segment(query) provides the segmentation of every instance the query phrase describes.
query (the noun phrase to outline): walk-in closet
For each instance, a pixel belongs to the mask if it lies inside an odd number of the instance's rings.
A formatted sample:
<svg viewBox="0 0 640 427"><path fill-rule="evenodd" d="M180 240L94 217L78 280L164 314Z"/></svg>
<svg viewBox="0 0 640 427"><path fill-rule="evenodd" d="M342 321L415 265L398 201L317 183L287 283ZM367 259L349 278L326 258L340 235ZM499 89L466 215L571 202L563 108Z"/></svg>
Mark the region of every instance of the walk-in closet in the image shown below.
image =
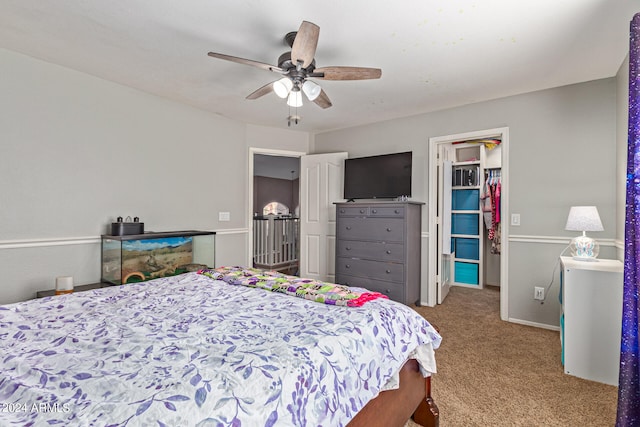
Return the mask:
<svg viewBox="0 0 640 427"><path fill-rule="evenodd" d="M502 261L506 213L503 202L506 195L504 191L505 180L503 171L504 141L507 137L506 129L449 136L431 140L433 157L429 166L434 168L432 186L437 196L431 203L435 203L431 211L433 227L434 249L431 256L436 255L433 264L438 304L443 301L450 286L463 286L481 289L486 286L504 286L502 272L507 270Z"/></svg>

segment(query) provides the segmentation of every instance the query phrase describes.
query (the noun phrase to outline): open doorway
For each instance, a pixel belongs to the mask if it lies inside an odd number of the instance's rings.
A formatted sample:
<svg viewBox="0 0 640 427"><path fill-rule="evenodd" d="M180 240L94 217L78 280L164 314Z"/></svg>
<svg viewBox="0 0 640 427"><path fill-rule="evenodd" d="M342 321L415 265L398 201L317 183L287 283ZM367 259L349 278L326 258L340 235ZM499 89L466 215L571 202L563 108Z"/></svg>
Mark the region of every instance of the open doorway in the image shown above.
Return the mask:
<svg viewBox="0 0 640 427"><path fill-rule="evenodd" d="M300 257L300 229L299 225L300 205L300 155L296 153L253 150L251 157L251 209L252 216L251 221L250 245L252 257L251 262L253 267L279 271L291 275L299 275Z"/></svg>
<svg viewBox="0 0 640 427"><path fill-rule="evenodd" d="M429 143L429 258L428 305L433 306L442 302L451 286L463 286L481 289L486 286L500 286L500 317L508 321L508 254L509 232L505 218L508 212L508 150L509 142L508 127L430 138ZM500 195L497 208L502 220L495 223L495 210L486 209L485 202L495 203L492 186L497 183Z"/></svg>
<svg viewBox="0 0 640 427"><path fill-rule="evenodd" d="M254 165L254 156L261 155L296 158L299 162L299 223L299 258L298 265L301 277L332 282L335 276L335 207L333 203L342 199L343 182L342 175L344 161L349 154L342 152L307 155L307 153L249 147L249 169L247 211L247 222L249 226L248 240L247 265L253 265L253 227ZM283 169L290 173L290 169Z"/></svg>

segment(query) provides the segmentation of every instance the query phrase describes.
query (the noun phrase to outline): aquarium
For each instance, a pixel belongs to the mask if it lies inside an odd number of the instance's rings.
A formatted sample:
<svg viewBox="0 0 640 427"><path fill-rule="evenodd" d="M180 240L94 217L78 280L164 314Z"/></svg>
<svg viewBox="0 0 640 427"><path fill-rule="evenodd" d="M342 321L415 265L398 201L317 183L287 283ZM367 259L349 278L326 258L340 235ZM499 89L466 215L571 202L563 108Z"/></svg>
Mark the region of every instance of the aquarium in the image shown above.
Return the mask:
<svg viewBox="0 0 640 427"><path fill-rule="evenodd" d="M101 281L114 284L122 284L139 282L157 278L176 275L206 267L215 267L215 232L197 231L181 231L177 232L152 232L136 235L125 235L121 236L107 235L102 235L102 266Z"/></svg>

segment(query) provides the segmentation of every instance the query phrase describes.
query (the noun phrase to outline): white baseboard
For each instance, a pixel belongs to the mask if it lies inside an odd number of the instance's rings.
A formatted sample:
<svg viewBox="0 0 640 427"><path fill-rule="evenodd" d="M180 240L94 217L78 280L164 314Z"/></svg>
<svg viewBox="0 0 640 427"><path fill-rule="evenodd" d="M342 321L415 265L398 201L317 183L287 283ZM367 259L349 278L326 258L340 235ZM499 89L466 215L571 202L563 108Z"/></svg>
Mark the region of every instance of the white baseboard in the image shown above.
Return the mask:
<svg viewBox="0 0 640 427"><path fill-rule="evenodd" d="M535 327L556 331L560 331L560 327L558 326L543 324L541 323L528 321L519 319L509 318L508 321L512 323L520 324L522 325Z"/></svg>

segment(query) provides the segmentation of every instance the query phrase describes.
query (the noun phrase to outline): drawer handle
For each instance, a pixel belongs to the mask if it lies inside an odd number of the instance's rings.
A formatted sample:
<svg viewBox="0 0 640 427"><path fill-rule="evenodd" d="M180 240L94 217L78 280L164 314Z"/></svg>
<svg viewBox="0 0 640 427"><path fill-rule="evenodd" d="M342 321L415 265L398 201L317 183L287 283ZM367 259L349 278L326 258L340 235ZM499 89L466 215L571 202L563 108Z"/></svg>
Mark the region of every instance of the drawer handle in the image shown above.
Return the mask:
<svg viewBox="0 0 640 427"><path fill-rule="evenodd" d="M391 250L387 250L386 253L387 254L391 254L392 253Z"/></svg>
<svg viewBox="0 0 640 427"><path fill-rule="evenodd" d="M388 274L392 273L391 272L391 271L387 269L386 272Z"/></svg>
<svg viewBox="0 0 640 427"><path fill-rule="evenodd" d="M359 209L361 210L358 212L363 213L366 211L364 209Z"/></svg>
<svg viewBox="0 0 640 427"><path fill-rule="evenodd" d="M344 209L340 209L340 213L345 213L345 210Z"/></svg>
<svg viewBox="0 0 640 427"><path fill-rule="evenodd" d="M387 233L388 232L391 232L392 231L391 228L386 228Z"/></svg>
<svg viewBox="0 0 640 427"><path fill-rule="evenodd" d="M374 213L377 213L377 211L378 210L374 209L373 208L372 213L376 214Z"/></svg>
<svg viewBox="0 0 640 427"><path fill-rule="evenodd" d="M400 212L400 211L396 209L394 212L397 214L401 213Z"/></svg>
<svg viewBox="0 0 640 427"><path fill-rule="evenodd" d="M346 230L351 230L351 226L346 226L346 228L345 226Z"/></svg>
<svg viewBox="0 0 640 427"><path fill-rule="evenodd" d="M346 263L345 268L349 269L347 268L350 268L350 266L351 265L347 264Z"/></svg>
<svg viewBox="0 0 640 427"><path fill-rule="evenodd" d="M351 247L346 247L345 249L348 251L352 250L351 249Z"/></svg>
<svg viewBox="0 0 640 427"><path fill-rule="evenodd" d="M386 289L385 292L385 294L390 294L391 292L391 290L390 289Z"/></svg>

